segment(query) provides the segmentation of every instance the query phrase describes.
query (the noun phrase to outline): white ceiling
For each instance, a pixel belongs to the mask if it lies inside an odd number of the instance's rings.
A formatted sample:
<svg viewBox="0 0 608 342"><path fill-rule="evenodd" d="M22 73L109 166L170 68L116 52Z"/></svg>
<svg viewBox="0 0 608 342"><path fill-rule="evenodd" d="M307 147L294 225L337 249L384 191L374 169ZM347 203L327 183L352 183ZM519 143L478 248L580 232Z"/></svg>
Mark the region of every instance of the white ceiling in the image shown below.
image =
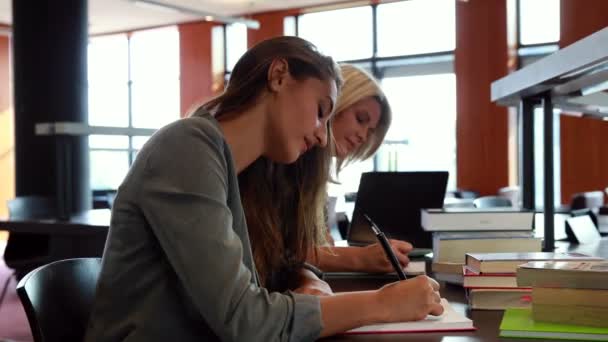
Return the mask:
<svg viewBox="0 0 608 342"><path fill-rule="evenodd" d="M145 7L135 3L131 0L89 0L89 34L96 34L116 32L201 20L201 17L150 7ZM195 9L202 12L208 12L219 15L228 16L238 16L243 14L293 8L299 8L330 3L336 1L320 0L158 0L175 6ZM11 4L13 0L0 0L0 23L11 24Z"/></svg>

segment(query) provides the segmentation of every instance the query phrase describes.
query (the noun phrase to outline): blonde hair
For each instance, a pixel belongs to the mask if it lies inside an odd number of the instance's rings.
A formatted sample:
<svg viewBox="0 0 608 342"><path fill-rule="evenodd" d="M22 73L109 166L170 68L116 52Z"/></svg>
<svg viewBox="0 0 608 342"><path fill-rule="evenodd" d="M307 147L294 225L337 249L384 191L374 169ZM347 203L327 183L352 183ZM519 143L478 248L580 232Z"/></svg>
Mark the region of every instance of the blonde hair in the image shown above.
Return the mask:
<svg viewBox="0 0 608 342"><path fill-rule="evenodd" d="M390 126L392 118L392 114L390 106L386 97L380 86L374 77L364 70L356 66L349 64L341 64L340 66L343 82L340 95L338 98L334 115L332 121L336 119L345 110L356 103L368 97L372 97L376 99L380 105L381 109L379 122L372 136L356 149L343 158L337 157L336 170L337 173L347 165L355 161L365 160L373 155L381 145ZM331 145L335 156L335 140Z"/></svg>

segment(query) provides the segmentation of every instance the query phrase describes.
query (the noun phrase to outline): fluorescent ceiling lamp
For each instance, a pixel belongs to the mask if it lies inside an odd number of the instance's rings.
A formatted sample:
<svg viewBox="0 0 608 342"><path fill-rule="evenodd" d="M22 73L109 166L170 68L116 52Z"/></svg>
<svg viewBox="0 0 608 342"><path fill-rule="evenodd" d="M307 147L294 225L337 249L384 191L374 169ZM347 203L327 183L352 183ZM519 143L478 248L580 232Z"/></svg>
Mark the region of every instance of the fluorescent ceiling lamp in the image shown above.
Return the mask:
<svg viewBox="0 0 608 342"><path fill-rule="evenodd" d="M240 17L222 16L207 12L192 8L185 7L154 0L132 0L135 4L150 8L155 8L160 10L193 15L200 17L207 21L215 21L229 24L236 23L240 23L251 29L259 29L260 25L258 21Z"/></svg>

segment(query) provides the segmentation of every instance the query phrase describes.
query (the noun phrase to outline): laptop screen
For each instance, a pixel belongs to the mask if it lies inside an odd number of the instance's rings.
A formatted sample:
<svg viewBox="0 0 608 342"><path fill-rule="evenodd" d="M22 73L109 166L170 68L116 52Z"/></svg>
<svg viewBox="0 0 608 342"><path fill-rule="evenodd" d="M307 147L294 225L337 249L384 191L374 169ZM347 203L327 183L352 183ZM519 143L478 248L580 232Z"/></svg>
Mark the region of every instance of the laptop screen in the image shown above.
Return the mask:
<svg viewBox="0 0 608 342"><path fill-rule="evenodd" d="M446 190L448 175L447 171L425 171L421 172L368 172L362 174L356 199L355 206L347 238L349 244L362 245L378 242L363 214L367 214L379 227L388 238L404 240L412 243L415 248L432 248L432 234L423 230L421 226L420 215L420 208L442 208Z"/></svg>

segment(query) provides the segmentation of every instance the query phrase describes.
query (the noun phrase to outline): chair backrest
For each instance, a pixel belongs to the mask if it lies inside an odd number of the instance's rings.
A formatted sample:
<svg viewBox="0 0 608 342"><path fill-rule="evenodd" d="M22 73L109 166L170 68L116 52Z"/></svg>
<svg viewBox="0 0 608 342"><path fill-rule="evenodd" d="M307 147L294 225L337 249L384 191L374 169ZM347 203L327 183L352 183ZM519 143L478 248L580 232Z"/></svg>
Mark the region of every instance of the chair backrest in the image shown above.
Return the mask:
<svg viewBox="0 0 608 342"><path fill-rule="evenodd" d="M451 192L453 196L453 197L461 199L474 199L478 197L479 196L477 192L470 190L462 189L458 189Z"/></svg>
<svg viewBox="0 0 608 342"><path fill-rule="evenodd" d="M35 341L83 341L94 298L98 278L101 266L101 258L77 258L57 261L40 267L27 274L17 285L17 293L24 307L32 332Z"/></svg>
<svg viewBox="0 0 608 342"><path fill-rule="evenodd" d="M520 207L521 205L521 192L519 186L511 186L507 187L503 187L498 190L498 195L505 198L509 199L514 206Z"/></svg>
<svg viewBox="0 0 608 342"><path fill-rule="evenodd" d="M589 208L590 209L596 209L604 205L604 194L600 191L591 191L578 193L572 195L571 204L571 209L573 210Z"/></svg>
<svg viewBox="0 0 608 342"><path fill-rule="evenodd" d="M45 218L54 217L57 212L55 199L51 197L39 196L20 196L7 201L8 210L10 218L16 218L20 219L25 218Z"/></svg>
<svg viewBox="0 0 608 342"><path fill-rule="evenodd" d="M512 207L512 204L510 200L506 198L498 196L485 196L474 199L473 203L476 208L487 208L508 207Z"/></svg>

